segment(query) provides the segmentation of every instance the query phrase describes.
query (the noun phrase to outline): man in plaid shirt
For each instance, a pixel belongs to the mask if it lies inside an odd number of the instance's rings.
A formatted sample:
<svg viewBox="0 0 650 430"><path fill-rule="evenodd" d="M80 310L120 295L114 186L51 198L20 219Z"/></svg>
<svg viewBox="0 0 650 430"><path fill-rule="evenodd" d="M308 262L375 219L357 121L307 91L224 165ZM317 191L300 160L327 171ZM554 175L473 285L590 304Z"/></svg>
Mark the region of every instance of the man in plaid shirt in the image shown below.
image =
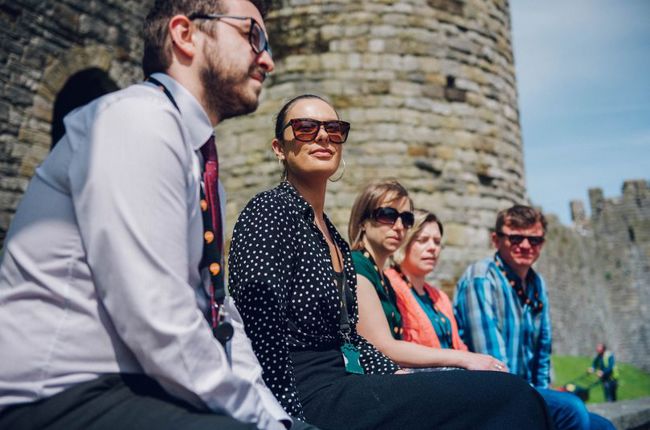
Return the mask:
<svg viewBox="0 0 650 430"><path fill-rule="evenodd" d="M550 377L552 336L548 301L544 280L531 267L539 258L544 243L547 224L542 212L528 206L516 205L499 213L491 240L497 251L495 255L470 265L458 282L455 300L455 312L461 336L471 351L488 354L505 363L511 372L525 379L540 392L547 404L558 430L571 429L614 429L613 425L602 417L589 413L580 399L572 394L549 389Z"/></svg>

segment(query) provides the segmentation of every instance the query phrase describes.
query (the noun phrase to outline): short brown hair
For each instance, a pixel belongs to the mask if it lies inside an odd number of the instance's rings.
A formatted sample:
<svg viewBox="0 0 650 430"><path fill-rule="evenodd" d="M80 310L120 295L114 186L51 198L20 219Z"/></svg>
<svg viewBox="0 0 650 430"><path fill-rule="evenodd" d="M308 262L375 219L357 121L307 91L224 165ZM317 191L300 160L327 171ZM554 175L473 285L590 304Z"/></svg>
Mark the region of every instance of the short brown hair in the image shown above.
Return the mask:
<svg viewBox="0 0 650 430"><path fill-rule="evenodd" d="M396 179L380 179L372 182L365 186L361 193L357 197L352 207L350 219L348 227L348 234L352 250L358 250L363 248L362 239L363 230L362 225L365 220L369 219L373 211L378 208L384 199L390 196L390 202L401 200L403 198L408 198L411 210L413 207L413 203L408 194L408 192Z"/></svg>
<svg viewBox="0 0 650 430"><path fill-rule="evenodd" d="M143 28L144 50L142 62L142 66L145 77L157 72L166 72L171 64L172 46L168 34L168 25L171 18L176 15L189 15L193 13L208 14L217 14L225 12L224 0L156 0L154 4L145 18ZM267 0L240 0L244 1L250 1L259 11L264 18L268 9Z"/></svg>
<svg viewBox="0 0 650 430"><path fill-rule="evenodd" d="M408 248L428 223L436 223L440 231L441 237L444 232L442 223L435 214L424 210L415 210L414 212L414 217L415 219L413 227L407 230L403 243L395 252L392 256L392 259L395 263L400 264L405 260Z"/></svg>
<svg viewBox="0 0 650 430"><path fill-rule="evenodd" d="M501 233L504 225L509 227L521 229L533 227L537 222L541 223L545 233L547 229L547 222L542 212L532 207L523 205L515 205L510 208L503 210L498 213L495 228L495 233Z"/></svg>

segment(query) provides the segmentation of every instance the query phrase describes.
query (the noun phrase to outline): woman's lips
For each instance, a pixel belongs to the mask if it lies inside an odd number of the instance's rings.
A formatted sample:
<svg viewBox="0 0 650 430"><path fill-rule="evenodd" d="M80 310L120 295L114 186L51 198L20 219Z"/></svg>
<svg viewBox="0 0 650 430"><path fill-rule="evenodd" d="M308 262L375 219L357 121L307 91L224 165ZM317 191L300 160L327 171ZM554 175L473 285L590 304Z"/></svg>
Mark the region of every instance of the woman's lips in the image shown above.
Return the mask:
<svg viewBox="0 0 650 430"><path fill-rule="evenodd" d="M320 149L309 152L311 153L309 154L319 158L330 158L333 156L333 152L325 149Z"/></svg>

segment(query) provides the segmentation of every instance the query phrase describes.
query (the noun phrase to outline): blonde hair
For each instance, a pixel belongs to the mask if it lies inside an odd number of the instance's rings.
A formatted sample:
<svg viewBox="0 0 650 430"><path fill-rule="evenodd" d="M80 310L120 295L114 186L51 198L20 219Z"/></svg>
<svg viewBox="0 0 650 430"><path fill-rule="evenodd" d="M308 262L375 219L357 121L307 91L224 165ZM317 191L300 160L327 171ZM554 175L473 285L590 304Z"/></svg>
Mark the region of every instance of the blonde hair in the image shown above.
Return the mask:
<svg viewBox="0 0 650 430"><path fill-rule="evenodd" d="M363 236L363 230L362 226L365 220L369 219L373 211L379 207L389 196L391 203L407 197L411 210L413 207L413 203L408 194L408 192L396 179L381 179L368 183L356 198L352 208L348 228L348 237L351 244L351 249L355 250L359 250L363 248L362 238Z"/></svg>
<svg viewBox="0 0 650 430"><path fill-rule="evenodd" d="M414 219L415 219L413 227L407 230L403 243L395 252L391 257L394 263L398 265L403 263L409 247L412 243L423 230L427 224L435 222L439 228L441 236L443 235L443 225L436 215L428 211L415 209L414 212Z"/></svg>

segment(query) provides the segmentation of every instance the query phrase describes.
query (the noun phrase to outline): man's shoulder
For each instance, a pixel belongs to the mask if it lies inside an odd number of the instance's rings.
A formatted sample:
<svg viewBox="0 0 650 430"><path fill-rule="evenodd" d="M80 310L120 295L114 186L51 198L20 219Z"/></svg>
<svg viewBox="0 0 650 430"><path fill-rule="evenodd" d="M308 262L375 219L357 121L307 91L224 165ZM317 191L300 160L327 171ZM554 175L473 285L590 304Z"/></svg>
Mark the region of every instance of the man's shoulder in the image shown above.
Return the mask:
<svg viewBox="0 0 650 430"><path fill-rule="evenodd" d="M98 120L105 119L123 121L122 125L135 124L140 128L145 128L148 121L164 116L175 115L171 104L161 92L150 86L141 84L134 84L126 88L106 94L81 107L76 109L65 117L66 132L76 129L75 124L80 125L84 124L88 126Z"/></svg>
<svg viewBox="0 0 650 430"><path fill-rule="evenodd" d="M291 200L283 190L279 186L268 190L258 193L248 202L240 215L239 220L245 219L251 217L258 223L266 221L270 222L286 224L292 222L288 220L293 216L291 208L293 207Z"/></svg>
<svg viewBox="0 0 650 430"><path fill-rule="evenodd" d="M104 110L119 107L120 109L127 108L131 106L135 108L148 107L151 109L158 109L173 108L171 102L166 98L162 92L151 86L140 83L137 83L120 90L107 94L97 99L96 109L100 112Z"/></svg>
<svg viewBox="0 0 650 430"><path fill-rule="evenodd" d="M494 260L490 256L485 258L477 261L469 265L460 280L468 281L473 279L482 278L487 278L491 277L495 267Z"/></svg>

